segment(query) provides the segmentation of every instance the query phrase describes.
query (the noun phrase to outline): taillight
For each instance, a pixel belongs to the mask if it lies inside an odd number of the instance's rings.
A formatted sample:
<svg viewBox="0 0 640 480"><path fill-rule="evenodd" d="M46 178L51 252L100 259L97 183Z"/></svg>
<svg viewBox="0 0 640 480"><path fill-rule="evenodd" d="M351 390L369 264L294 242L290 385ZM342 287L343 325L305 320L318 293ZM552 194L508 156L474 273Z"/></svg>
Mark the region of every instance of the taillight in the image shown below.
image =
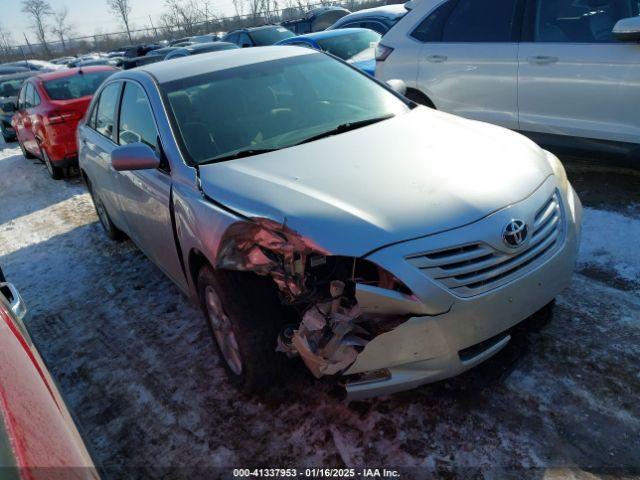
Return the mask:
<svg viewBox="0 0 640 480"><path fill-rule="evenodd" d="M385 61L387 57L391 54L394 49L378 43L375 50L375 60L378 61Z"/></svg>
<svg viewBox="0 0 640 480"><path fill-rule="evenodd" d="M78 120L81 118L81 114L76 111L56 111L49 113L46 117L45 122L49 124L56 124L74 120Z"/></svg>

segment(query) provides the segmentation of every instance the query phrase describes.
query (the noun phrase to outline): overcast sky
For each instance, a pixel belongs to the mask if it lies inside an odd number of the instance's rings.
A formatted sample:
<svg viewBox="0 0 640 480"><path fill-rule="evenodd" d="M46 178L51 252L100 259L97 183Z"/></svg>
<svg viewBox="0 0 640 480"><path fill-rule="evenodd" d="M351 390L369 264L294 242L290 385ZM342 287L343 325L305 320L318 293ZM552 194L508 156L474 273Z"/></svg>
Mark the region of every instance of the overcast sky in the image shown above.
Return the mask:
<svg viewBox="0 0 640 480"><path fill-rule="evenodd" d="M65 5L69 8L69 20L75 25L75 32L79 35L87 35L92 34L97 30L107 32L121 30L122 26L109 11L104 0L48 0L55 11ZM21 0L0 0L0 25L6 30L11 32L15 42L24 44L23 32L27 33L29 40L35 42L35 37L31 31L27 17L21 11ZM164 10L164 0L130 0L132 10L130 15L131 21L136 27L142 27L149 26L149 14L155 24ZM230 15L234 12L231 0L214 0L210 3L220 15ZM50 39L54 40L53 34Z"/></svg>

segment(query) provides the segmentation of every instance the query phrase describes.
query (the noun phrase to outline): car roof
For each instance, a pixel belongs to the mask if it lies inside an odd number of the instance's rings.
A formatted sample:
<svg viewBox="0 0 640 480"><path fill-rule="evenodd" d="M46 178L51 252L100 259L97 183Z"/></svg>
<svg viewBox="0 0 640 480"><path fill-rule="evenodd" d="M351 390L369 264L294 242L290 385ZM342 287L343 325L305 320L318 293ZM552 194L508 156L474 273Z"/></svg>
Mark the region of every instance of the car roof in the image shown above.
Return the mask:
<svg viewBox="0 0 640 480"><path fill-rule="evenodd" d="M228 34L237 32L250 31L254 31L266 29L278 28L282 28L282 26L281 25L273 24L269 24L267 25L263 25L252 27L247 27L233 30L228 33Z"/></svg>
<svg viewBox="0 0 640 480"><path fill-rule="evenodd" d="M230 42L226 42L216 41L217 42L212 42L198 43L184 47L183 48L190 52L196 52L200 50L205 50L217 51L214 49L218 48L221 49L225 47L237 48L236 44Z"/></svg>
<svg viewBox="0 0 640 480"><path fill-rule="evenodd" d="M354 20L365 17L384 17L392 19L405 15L408 12L404 6L404 4L393 4L383 6L360 10L349 14L336 21L341 23Z"/></svg>
<svg viewBox="0 0 640 480"><path fill-rule="evenodd" d="M291 37L282 41L282 43L295 41L297 39L309 39L314 41L321 40L328 38L333 38L360 32L371 32L371 29L361 28L343 28L345 29L328 30L299 35L294 37Z"/></svg>
<svg viewBox="0 0 640 480"><path fill-rule="evenodd" d="M117 68L105 65L101 65L99 66L90 66L79 68L74 68L58 70L48 73L44 73L36 76L38 79L44 81L55 80L61 78L69 77L77 75L81 69L84 73L88 73L100 71L118 71Z"/></svg>
<svg viewBox="0 0 640 480"><path fill-rule="evenodd" d="M13 74L3 75L0 77L0 81L10 80L17 79L22 79L29 78L29 77L37 75L39 73L36 71L31 71L27 70L27 71L15 73Z"/></svg>
<svg viewBox="0 0 640 480"><path fill-rule="evenodd" d="M135 70L146 72L155 78L160 84L216 71L275 60L305 55L320 55L317 51L308 48L300 47L283 48L275 46L225 50L175 59L168 62L161 62L139 67Z"/></svg>

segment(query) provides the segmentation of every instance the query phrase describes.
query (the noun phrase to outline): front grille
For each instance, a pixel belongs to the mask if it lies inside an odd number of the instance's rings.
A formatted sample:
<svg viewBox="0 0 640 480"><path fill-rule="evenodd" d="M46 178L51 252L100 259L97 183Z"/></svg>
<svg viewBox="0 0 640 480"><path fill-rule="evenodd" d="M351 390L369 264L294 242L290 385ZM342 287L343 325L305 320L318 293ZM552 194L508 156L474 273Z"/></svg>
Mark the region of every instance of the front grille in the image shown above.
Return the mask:
<svg viewBox="0 0 640 480"><path fill-rule="evenodd" d="M563 213L559 194L557 190L539 209L536 213L533 226L530 226L530 234L529 243L523 248L514 253L509 254L495 249L482 241L409 256L407 260L431 278L460 297L469 297L481 294L505 284L524 272L533 269L550 257L561 245L563 238Z"/></svg>

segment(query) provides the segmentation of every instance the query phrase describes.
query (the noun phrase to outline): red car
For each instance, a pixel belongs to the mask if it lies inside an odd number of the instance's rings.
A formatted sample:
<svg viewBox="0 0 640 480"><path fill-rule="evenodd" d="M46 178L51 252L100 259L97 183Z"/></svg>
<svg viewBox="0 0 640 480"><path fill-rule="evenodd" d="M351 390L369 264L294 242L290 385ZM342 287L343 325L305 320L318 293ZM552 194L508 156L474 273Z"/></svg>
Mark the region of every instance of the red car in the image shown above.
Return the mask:
<svg viewBox="0 0 640 480"><path fill-rule="evenodd" d="M16 110L11 122L23 153L28 158L39 157L45 163L50 174L55 179L61 178L69 167L77 165L76 127L84 115L94 93L104 80L118 70L108 65L60 70L31 77L23 83L16 106Z"/></svg>
<svg viewBox="0 0 640 480"><path fill-rule="evenodd" d="M11 284L4 283L0 269L0 478L22 480L91 480L98 479L99 475L58 390L38 352L31 341L22 320L26 310L19 294Z"/></svg>

